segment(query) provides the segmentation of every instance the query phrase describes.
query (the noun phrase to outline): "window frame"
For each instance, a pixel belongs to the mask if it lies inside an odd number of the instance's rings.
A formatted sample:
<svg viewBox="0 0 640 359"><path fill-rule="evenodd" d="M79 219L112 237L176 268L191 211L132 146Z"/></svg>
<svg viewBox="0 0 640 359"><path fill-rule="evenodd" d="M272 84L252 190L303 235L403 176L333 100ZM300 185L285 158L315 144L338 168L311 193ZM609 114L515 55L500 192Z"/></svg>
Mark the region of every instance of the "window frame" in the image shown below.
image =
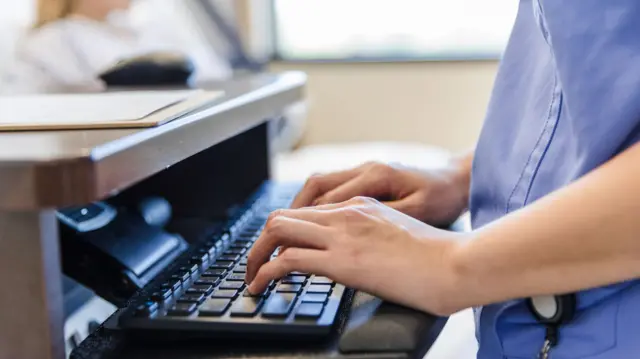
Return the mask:
<svg viewBox="0 0 640 359"><path fill-rule="evenodd" d="M500 60L502 57L502 52L494 53L493 51L481 52L476 52L465 54L449 54L428 56L422 55L410 56L406 55L390 56L374 56L352 57L330 58L295 58L283 56L279 42L279 20L276 7L276 0L268 0L269 11L267 15L269 18L267 22L268 34L267 38L271 46L270 60L285 63L299 63L303 64L308 63L312 64L317 63L323 64L356 63L409 63L432 62L464 62L468 61L479 62L491 62Z"/></svg>

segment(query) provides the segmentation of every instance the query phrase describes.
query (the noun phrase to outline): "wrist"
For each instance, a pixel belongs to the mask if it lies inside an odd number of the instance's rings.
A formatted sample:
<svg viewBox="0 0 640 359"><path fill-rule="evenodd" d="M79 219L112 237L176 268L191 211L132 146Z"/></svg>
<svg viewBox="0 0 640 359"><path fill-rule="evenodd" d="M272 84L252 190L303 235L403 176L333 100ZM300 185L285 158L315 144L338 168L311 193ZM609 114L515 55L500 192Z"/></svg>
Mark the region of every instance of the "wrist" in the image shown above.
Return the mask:
<svg viewBox="0 0 640 359"><path fill-rule="evenodd" d="M459 158L455 159L451 159L448 165L440 170L434 173L437 179L435 183L439 183L438 191L436 195L432 195L425 203L425 214L424 218L419 218L425 222L440 228L447 228L459 219L462 214L468 210L469 202L470 183L471 177L470 160L466 158Z"/></svg>
<svg viewBox="0 0 640 359"><path fill-rule="evenodd" d="M468 204L470 192L472 165L473 159L472 155L467 155L465 156L452 158L450 165L450 173L452 184L461 195L465 204L465 209Z"/></svg>
<svg viewBox="0 0 640 359"><path fill-rule="evenodd" d="M419 282L428 284L424 289L420 305L426 312L441 316L447 316L476 305L475 293L470 284L474 281L470 268L465 261L467 257L466 254L467 242L472 240L472 233L461 233L447 232L447 235L438 240L426 239L423 243L426 247L420 252L429 254L426 260L432 264L431 270L422 271L423 278ZM438 259L434 260L433 253L438 253ZM421 262L425 262L425 257Z"/></svg>
<svg viewBox="0 0 640 359"><path fill-rule="evenodd" d="M491 290L489 287L494 284L492 280L498 273L491 274L489 269L477 260L479 257L476 252L478 248L477 244L480 231L472 231L464 234L464 240L458 242L451 251L448 258L449 264L450 281L452 286L452 299L450 304L458 310L489 304L490 297L486 294Z"/></svg>

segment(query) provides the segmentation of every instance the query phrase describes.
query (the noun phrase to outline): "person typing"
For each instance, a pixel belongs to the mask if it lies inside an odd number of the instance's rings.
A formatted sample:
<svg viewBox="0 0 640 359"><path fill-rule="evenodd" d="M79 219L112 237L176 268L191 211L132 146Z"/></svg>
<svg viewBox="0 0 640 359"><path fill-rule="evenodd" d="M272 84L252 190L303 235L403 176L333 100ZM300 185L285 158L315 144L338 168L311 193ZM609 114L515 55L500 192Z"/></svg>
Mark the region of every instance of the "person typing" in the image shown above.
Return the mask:
<svg viewBox="0 0 640 359"><path fill-rule="evenodd" d="M606 1L521 0L517 19L496 80L484 127L475 151L440 171L422 172L379 164L370 164L347 171L317 176L310 180L289 209L273 213L249 255L246 278L251 293L261 292L271 280L295 271L313 273L409 307L444 316L466 308L475 307L479 358L591 358L598 359L637 358L640 354L640 250L638 213L640 209L640 82L639 3L634 0ZM435 228L450 223L468 207L474 230L468 233L454 233ZM285 248L275 259L269 260L275 248Z"/></svg>

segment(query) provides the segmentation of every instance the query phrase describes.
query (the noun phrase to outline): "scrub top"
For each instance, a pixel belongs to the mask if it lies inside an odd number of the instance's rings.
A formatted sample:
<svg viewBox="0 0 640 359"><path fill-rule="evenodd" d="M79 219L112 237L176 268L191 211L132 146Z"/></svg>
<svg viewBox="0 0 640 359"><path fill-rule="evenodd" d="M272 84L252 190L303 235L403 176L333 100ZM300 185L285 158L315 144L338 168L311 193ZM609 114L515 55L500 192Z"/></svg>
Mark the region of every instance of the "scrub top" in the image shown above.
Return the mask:
<svg viewBox="0 0 640 359"><path fill-rule="evenodd" d="M640 140L640 0L521 0L516 22L497 77L485 124L477 147L472 174L471 210L473 227L477 228L519 209L583 176ZM560 329L558 346L551 351L550 359L588 358L593 359L640 358L640 281L630 281L578 293L578 310L574 320ZM475 309L479 349L478 358L535 358L544 342L544 330L528 311L522 299Z"/></svg>

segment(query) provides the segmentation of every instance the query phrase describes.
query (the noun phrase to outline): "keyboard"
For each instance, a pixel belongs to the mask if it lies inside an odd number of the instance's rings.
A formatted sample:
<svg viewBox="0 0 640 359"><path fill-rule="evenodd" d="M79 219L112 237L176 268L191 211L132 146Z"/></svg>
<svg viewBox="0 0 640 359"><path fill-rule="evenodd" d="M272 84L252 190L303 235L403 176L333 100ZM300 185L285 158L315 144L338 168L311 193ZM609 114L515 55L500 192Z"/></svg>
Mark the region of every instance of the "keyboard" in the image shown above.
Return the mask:
<svg viewBox="0 0 640 359"><path fill-rule="evenodd" d="M350 292L345 287L325 277L302 273L293 273L272 283L264 293L252 295L248 292L244 281L248 253L263 228L269 214L275 209L288 207L300 186L267 184L240 209L238 214L227 224L226 229L193 250L178 265L178 269L169 273L145 288L144 293L150 293L134 300L118 321L124 329L193 332L237 337L274 336L304 336L317 338L329 335L337 320L341 305Z"/></svg>

